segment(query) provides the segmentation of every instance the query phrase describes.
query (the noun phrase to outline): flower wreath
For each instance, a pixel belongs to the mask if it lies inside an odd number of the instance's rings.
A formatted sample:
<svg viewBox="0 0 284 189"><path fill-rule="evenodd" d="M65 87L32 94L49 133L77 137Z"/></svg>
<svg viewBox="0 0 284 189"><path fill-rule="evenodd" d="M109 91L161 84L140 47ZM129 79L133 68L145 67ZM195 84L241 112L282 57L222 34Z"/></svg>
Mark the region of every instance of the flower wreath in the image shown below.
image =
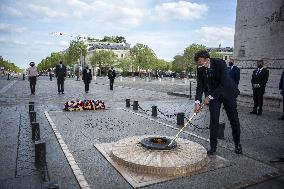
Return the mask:
<svg viewBox="0 0 284 189"><path fill-rule="evenodd" d="M75 111L92 110L105 109L105 106L104 101L100 100L76 100L74 101L73 100L65 102L64 106L65 106L64 110L69 111Z"/></svg>

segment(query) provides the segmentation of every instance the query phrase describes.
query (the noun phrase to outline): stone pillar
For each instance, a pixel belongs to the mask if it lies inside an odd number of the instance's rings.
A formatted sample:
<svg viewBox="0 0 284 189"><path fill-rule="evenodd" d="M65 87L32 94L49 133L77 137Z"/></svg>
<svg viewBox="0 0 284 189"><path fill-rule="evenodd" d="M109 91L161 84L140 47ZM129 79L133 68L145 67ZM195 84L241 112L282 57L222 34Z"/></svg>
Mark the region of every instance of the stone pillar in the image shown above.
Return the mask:
<svg viewBox="0 0 284 189"><path fill-rule="evenodd" d="M252 96L251 77L253 70L256 69L256 61L262 59L264 60L265 67L269 70L269 79L264 97L264 112L265 110L281 111L282 103L283 103L278 88L278 86L281 74L284 67L284 10L284 0L249 0L251 1L243 0L237 0L237 7L235 28L234 51L235 64L241 69L241 75L239 87L241 94L238 99L241 104L252 106L253 102Z"/></svg>

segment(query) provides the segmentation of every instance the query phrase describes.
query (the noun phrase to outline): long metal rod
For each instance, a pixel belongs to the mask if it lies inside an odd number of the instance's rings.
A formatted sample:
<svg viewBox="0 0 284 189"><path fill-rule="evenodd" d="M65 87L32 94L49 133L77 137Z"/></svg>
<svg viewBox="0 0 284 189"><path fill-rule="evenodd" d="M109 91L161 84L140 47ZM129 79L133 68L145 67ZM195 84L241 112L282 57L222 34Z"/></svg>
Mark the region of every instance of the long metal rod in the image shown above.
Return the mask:
<svg viewBox="0 0 284 189"><path fill-rule="evenodd" d="M173 142L177 139L180 134L188 125L189 124L193 121L192 120L197 114L195 111L193 114L184 125L175 136L168 145L168 146L172 145ZM201 111L203 109L204 105L204 103L202 103L200 109Z"/></svg>

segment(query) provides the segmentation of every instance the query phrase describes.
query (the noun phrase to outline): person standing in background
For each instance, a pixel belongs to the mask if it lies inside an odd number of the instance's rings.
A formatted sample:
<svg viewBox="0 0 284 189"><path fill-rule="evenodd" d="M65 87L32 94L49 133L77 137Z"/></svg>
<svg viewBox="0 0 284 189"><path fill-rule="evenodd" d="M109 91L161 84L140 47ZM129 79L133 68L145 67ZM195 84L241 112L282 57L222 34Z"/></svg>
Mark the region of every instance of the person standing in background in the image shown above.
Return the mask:
<svg viewBox="0 0 284 189"><path fill-rule="evenodd" d="M113 90L114 79L116 78L116 73L113 67L111 67L111 68L108 72L108 78L110 81L110 90Z"/></svg>
<svg viewBox="0 0 284 189"><path fill-rule="evenodd" d="M30 88L32 96L33 95L35 95L35 88L38 74L37 69L34 62L30 62L29 66L30 64L30 66L27 70L28 79L30 83Z"/></svg>
<svg viewBox="0 0 284 189"><path fill-rule="evenodd" d="M231 58L228 64L229 66L228 68L229 74L232 79L237 86L238 86L240 78L240 69L236 66L234 64L234 60L232 59Z"/></svg>
<svg viewBox="0 0 284 189"><path fill-rule="evenodd" d="M91 68L90 70L88 65L85 66L87 67L83 70L83 74L82 79L85 85L85 92L88 93L89 91L89 85L92 79L92 77Z"/></svg>
<svg viewBox="0 0 284 189"><path fill-rule="evenodd" d="M258 68L253 71L251 82L253 91L253 98L254 104L253 111L249 113L251 114L262 115L263 100L263 96L265 92L266 83L267 83L269 76L269 71L265 68L263 66L264 63L263 60L258 60L257 62L257 66Z"/></svg>
<svg viewBox="0 0 284 189"><path fill-rule="evenodd" d="M56 66L55 74L57 79L58 90L58 94L60 94L60 91L63 95L64 93L64 83L66 76L67 72L66 74L66 66L62 64L64 63L61 60L59 64L59 65Z"/></svg>

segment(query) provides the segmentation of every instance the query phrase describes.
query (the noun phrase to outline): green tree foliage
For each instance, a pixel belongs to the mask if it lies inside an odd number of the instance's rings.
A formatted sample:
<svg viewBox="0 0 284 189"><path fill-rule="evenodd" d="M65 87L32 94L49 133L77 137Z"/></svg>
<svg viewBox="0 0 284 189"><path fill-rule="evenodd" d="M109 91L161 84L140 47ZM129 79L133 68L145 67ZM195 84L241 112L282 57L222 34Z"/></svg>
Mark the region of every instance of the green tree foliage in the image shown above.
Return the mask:
<svg viewBox="0 0 284 189"><path fill-rule="evenodd" d="M162 59L156 59L156 61L152 65L151 69L152 69L157 72L158 71L167 71L171 69L171 64L168 62Z"/></svg>
<svg viewBox="0 0 284 189"><path fill-rule="evenodd" d="M67 65L69 65L71 66L75 64L82 54L82 59L83 57L84 61L87 54L87 47L83 42L83 41L76 40L72 40L70 43L70 45L67 51L67 58L66 56Z"/></svg>
<svg viewBox="0 0 284 189"><path fill-rule="evenodd" d="M126 43L126 41L125 37L121 36L103 36L105 37L101 40L99 41L103 42L118 43Z"/></svg>
<svg viewBox="0 0 284 189"><path fill-rule="evenodd" d="M0 55L0 67L4 67L4 70L8 71L9 70L11 72L19 73L23 70L22 69L18 67L13 63L12 63L7 60L3 59L2 55L1 57Z"/></svg>
<svg viewBox="0 0 284 189"><path fill-rule="evenodd" d="M185 68L184 57L181 55L176 55L174 58L173 62L172 60L172 71L177 72L181 72L185 70Z"/></svg>
<svg viewBox="0 0 284 189"><path fill-rule="evenodd" d="M125 72L129 71L133 62L132 59L128 58L120 58L122 59L118 59L118 62L117 67L119 68L124 72Z"/></svg>
<svg viewBox="0 0 284 189"><path fill-rule="evenodd" d="M193 43L184 50L184 56L183 54L184 59L185 67L184 65L184 70L187 71L191 71L195 70L196 66L195 62L194 61L194 57L195 53L199 51L200 50L204 50L207 48L203 45Z"/></svg>
<svg viewBox="0 0 284 189"><path fill-rule="evenodd" d="M147 45L141 44L136 44L135 46L130 49L130 56L133 61L133 70L138 70L139 74L141 69L144 70L148 71L152 66L156 60L156 55L153 50L148 47Z"/></svg>
<svg viewBox="0 0 284 189"><path fill-rule="evenodd" d="M98 66L99 66L100 70L100 77L101 75L101 71L103 68L107 68L113 66L116 60L116 57L113 51L105 50L101 50L97 51L94 51L90 59L91 64L95 67Z"/></svg>
<svg viewBox="0 0 284 189"><path fill-rule="evenodd" d="M219 52L216 50L211 50L210 53L210 57L213 58L218 58L223 59L223 55Z"/></svg>

